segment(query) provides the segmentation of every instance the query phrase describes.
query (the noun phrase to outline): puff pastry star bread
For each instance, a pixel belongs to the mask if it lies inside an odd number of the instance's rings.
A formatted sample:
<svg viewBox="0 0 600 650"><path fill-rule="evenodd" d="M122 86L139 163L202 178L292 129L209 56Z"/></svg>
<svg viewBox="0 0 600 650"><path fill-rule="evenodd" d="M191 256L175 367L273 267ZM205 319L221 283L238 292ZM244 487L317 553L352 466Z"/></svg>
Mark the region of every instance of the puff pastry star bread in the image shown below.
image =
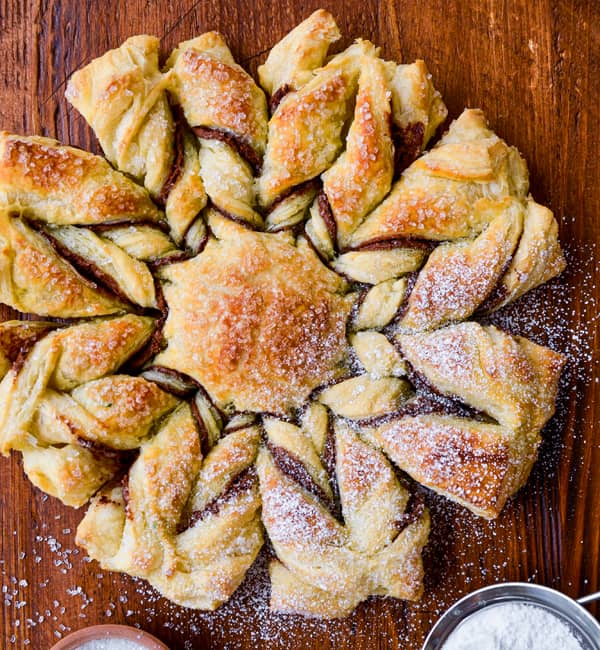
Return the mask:
<svg viewBox="0 0 600 650"><path fill-rule="evenodd" d="M423 60L401 64L383 59L377 46L362 38L332 56L328 49L342 36L331 14L319 9L275 45L254 78L236 62L223 35L211 31L182 42L161 64L157 37L137 35L73 73L65 95L93 129L107 159L44 137L0 133L0 302L45 321L14 320L0 324L0 453L20 452L25 473L36 486L70 506L89 506L77 530L77 541L102 567L145 579L165 597L184 607L213 610L231 598L267 541L270 549L271 608L275 611L324 618L344 617L371 595L416 601L423 594L423 551L432 524L426 502L428 488L485 518L495 518L529 477L545 425L553 414L564 357L558 352L479 321L559 274L565 266L553 213L530 197L525 159L492 130L481 110L467 109L446 125L447 110Z"/></svg>

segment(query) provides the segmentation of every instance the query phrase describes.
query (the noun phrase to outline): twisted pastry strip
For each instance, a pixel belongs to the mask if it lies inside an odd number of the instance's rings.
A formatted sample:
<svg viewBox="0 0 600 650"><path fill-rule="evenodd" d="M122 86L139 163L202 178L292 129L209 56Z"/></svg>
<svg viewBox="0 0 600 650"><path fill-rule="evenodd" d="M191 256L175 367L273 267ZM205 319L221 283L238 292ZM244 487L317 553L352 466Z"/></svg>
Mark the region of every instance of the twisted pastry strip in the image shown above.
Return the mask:
<svg viewBox="0 0 600 650"><path fill-rule="evenodd" d="M435 248L418 274L407 301L405 314L399 323L404 330L416 330L435 329L451 321L464 320L473 314L495 289L510 264L522 232L524 210L519 202L509 199L503 203L496 204L485 212L495 215L488 226L478 237L469 241L461 240L440 245Z"/></svg>
<svg viewBox="0 0 600 650"><path fill-rule="evenodd" d="M270 96L271 113L275 112L280 102L287 93L301 88L311 79L314 70L321 67L325 61L329 47L341 37L339 29L332 15L326 11L322 9L316 11L292 30L271 49L265 63L258 67L258 75L260 84Z"/></svg>
<svg viewBox="0 0 600 650"><path fill-rule="evenodd" d="M382 60L371 56L364 56L361 61L354 117L346 139L346 148L333 165L322 174L323 189L336 224L337 242L342 247L347 245L351 234L362 219L388 194L392 181L394 157L391 133L391 116L390 95L386 78L385 64Z"/></svg>
<svg viewBox="0 0 600 650"><path fill-rule="evenodd" d="M395 174L397 175L412 163L424 149L439 127L447 117L447 110L439 92L434 87L425 62L420 59L411 64L396 64L392 62L386 62L391 92L392 116L393 129L392 134L395 147Z"/></svg>
<svg viewBox="0 0 600 650"><path fill-rule="evenodd" d="M412 379L417 386L431 387L438 395L451 397L450 403L442 397L419 401L419 388L416 398L405 403L393 418L367 432L368 439L380 446L398 466L418 481L486 518L497 517L505 503L526 481L537 454L541 430L553 413L560 375L564 362L564 356L519 337L513 337L491 326L482 326L476 323L464 323L431 333L399 336L398 341L405 359L410 365ZM464 404L479 411L469 414L461 410ZM462 404L451 403L458 398Z"/></svg>
<svg viewBox="0 0 600 650"><path fill-rule="evenodd" d="M0 301L14 308L26 313L30 312L48 316L65 317L86 317L110 314L124 310L125 304L115 296L108 293L93 282L85 278L70 264L59 255L45 237L23 222L17 214L0 208Z"/></svg>
<svg viewBox="0 0 600 650"><path fill-rule="evenodd" d="M84 117L97 135L105 155L118 169L131 175L146 187L154 199L164 205L173 238L180 244L189 226L207 202L199 172L198 152L193 139L186 131L184 125L171 108L166 90L169 81L158 68L159 38L142 35L130 38L119 47L94 60L71 77L66 90L66 97Z"/></svg>
<svg viewBox="0 0 600 650"><path fill-rule="evenodd" d="M210 32L180 44L167 61L171 91L181 106L188 122L199 139L201 173L207 193L215 208L228 216L256 227L262 227L262 217L255 210L255 196L253 174L259 171L265 147L267 131L267 109L264 94L249 75L237 64L221 35L215 32Z"/></svg>
<svg viewBox="0 0 600 650"><path fill-rule="evenodd" d="M6 455L12 449L22 452L25 471L34 484L69 505L80 506L120 468L119 450L135 449L163 415L175 407L177 400L141 378L118 375L110 376L147 341L153 330L153 319L131 315L91 322L52 331L52 325L3 324L1 331L23 329L20 333L0 337L4 358L13 362L0 384L0 452ZM15 358L15 341L27 343Z"/></svg>
<svg viewBox="0 0 600 650"><path fill-rule="evenodd" d="M267 421L268 444L260 450L257 465L260 482L263 521L277 556L271 564L271 608L277 611L329 618L345 616L370 594L388 595L405 599L418 599L422 590L422 574L421 551L427 540L429 529L429 515L423 507L409 501L409 494L399 483L390 464L380 452L360 440L352 429L338 421L329 435L310 434L299 428ZM316 482L315 476L325 474L320 454L336 473L332 478L339 489L344 525L335 519L322 502L315 487L323 489L323 480ZM321 449L311 446L321 440ZM313 481L306 480L307 472Z"/></svg>
<svg viewBox="0 0 600 650"><path fill-rule="evenodd" d="M157 308L154 280L144 260L155 262L173 253L174 247L170 239L160 231L162 216L143 189L113 169L101 158L45 138L15 136L4 133L0 138L0 232L3 268L0 299L19 310L60 317L98 316L124 310L129 305ZM144 237L143 246L135 245L135 237Z"/></svg>
<svg viewBox="0 0 600 650"><path fill-rule="evenodd" d="M360 40L333 59L296 92L291 92L283 98L269 122L268 140L262 173L258 180L259 199L262 206L269 207L279 197L298 185L315 178L332 164L343 148L342 133L349 116L351 102L355 94L362 57L376 54L376 47L369 42Z"/></svg>
<svg viewBox="0 0 600 650"><path fill-rule="evenodd" d="M182 404L174 411L155 436L144 444L123 485L105 488L93 501L77 532L77 542L106 569L123 571L146 579L166 597L183 606L200 609L214 609L230 598L254 560L263 543L262 531L258 511L260 505L257 482L252 468L259 440L259 428L250 426L226 434L203 459L198 433L189 405Z"/></svg>
<svg viewBox="0 0 600 650"><path fill-rule="evenodd" d="M144 189L113 169L104 159L82 150L63 145L54 140L37 136L20 136L2 132L0 136L0 205L19 211L30 218L57 225L90 225L120 222L134 223L145 222L160 223L163 216L150 199Z"/></svg>
<svg viewBox="0 0 600 650"><path fill-rule="evenodd" d="M334 268L354 280L373 284L392 279L409 272L417 272L406 291L399 324L405 331L433 329L452 321L463 320L477 311L490 311L508 303L532 288L552 278L564 269L565 263L558 241L558 227L551 212L527 197L527 170L516 149L509 147L487 128L480 111L465 111L435 148L411 165L395 185L391 193L367 218L351 238L358 249L344 253L333 262ZM447 240L428 254L428 242Z"/></svg>

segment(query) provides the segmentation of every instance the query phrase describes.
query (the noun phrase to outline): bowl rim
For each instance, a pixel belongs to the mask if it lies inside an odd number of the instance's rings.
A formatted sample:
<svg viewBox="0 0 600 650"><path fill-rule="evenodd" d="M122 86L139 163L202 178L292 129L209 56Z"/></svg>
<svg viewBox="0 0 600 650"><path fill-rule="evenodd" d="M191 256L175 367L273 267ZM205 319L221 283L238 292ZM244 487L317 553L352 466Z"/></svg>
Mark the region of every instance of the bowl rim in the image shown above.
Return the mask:
<svg viewBox="0 0 600 650"><path fill-rule="evenodd" d="M81 643L94 640L111 637L135 641L145 650L169 650L169 647L153 635L139 628L132 626L120 624L99 624L82 628L72 632L52 646L50 650L77 650Z"/></svg>
<svg viewBox="0 0 600 650"><path fill-rule="evenodd" d="M458 625L475 612L493 604L512 601L523 601L546 608L568 621L583 638L586 643L586 650L600 650L600 622L576 600L553 588L538 584L525 582L505 582L486 586L469 593L459 599L443 613L427 635L421 650L441 650L450 633L456 629Z"/></svg>

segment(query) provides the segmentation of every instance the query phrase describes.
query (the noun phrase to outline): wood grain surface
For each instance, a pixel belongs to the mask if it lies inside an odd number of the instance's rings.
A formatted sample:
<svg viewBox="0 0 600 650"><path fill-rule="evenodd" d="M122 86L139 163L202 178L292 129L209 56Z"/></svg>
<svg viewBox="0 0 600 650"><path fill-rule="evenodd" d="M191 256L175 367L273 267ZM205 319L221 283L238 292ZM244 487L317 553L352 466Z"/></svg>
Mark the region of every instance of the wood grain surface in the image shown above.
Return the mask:
<svg viewBox="0 0 600 650"><path fill-rule="evenodd" d="M484 522L432 496L433 532L426 554L426 595L418 605L372 598L345 621L325 623L269 615L265 610L264 571L259 565L232 605L215 614L199 614L169 605L141 582L105 572L75 549L75 528L82 514L42 495L24 477L18 456L0 460L1 576L4 604L0 612L0 647L47 649L67 632L95 623L138 624L175 648L418 648L439 614L459 596L495 581L526 580L542 583L576 596L600 589L600 388L597 370L598 264L600 239L600 3L593 1L522 0L352 0L330 0L326 6L336 17L344 36L343 46L360 35L380 44L386 57L425 58L453 118L466 106L483 108L496 132L520 149L530 165L533 197L555 210L570 264L562 278L497 319L502 325L567 351L570 357L557 416L547 428L540 459L527 486L508 505L497 522ZM226 37L238 61L254 71L274 43L322 3L318 0L268 2L264 0L159 0L0 0L0 127L20 133L49 135L97 152L91 131L63 97L66 80L73 71L136 32L160 35L164 51L207 29L219 29ZM1 308L2 318L16 317L12 310Z"/></svg>

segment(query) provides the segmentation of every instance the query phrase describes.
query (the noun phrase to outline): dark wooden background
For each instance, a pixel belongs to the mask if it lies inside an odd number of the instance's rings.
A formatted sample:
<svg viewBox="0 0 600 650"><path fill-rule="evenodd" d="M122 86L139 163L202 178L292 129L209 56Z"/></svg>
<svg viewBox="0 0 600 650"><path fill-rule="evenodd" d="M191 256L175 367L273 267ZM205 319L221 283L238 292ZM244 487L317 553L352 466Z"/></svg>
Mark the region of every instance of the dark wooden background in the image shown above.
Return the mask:
<svg viewBox="0 0 600 650"><path fill-rule="evenodd" d="M0 611L3 647L47 649L65 632L96 623L139 624L175 648L418 648L441 611L465 592L497 581L528 580L553 586L574 597L600 589L600 396L597 380L597 267L600 236L600 3L593 1L518 0L410 0L332 0L325 5L337 18L346 43L361 35L381 45L386 57L425 58L453 117L465 106L483 107L496 131L520 149L529 162L534 197L552 207L558 219L571 266L560 281L541 291L500 322L570 352L558 416L548 428L540 460L527 487L510 503L496 523L486 523L433 498L433 534L427 550L427 594L417 606L373 598L346 621L322 623L270 616L264 610L266 591L262 569L229 607L214 614L197 614L169 605L141 582L103 572L75 549L74 534L80 514L37 492L24 478L18 456L0 460L1 572L4 605ZM254 71L269 48L293 26L322 4L319 0L156 1L148 0L0 0L0 128L28 134L46 134L89 149L95 147L87 126L62 97L67 77L76 69L133 34L145 32L161 36L165 51L205 30L218 29L225 35L237 59ZM0 309L2 318L15 317L9 309Z"/></svg>

